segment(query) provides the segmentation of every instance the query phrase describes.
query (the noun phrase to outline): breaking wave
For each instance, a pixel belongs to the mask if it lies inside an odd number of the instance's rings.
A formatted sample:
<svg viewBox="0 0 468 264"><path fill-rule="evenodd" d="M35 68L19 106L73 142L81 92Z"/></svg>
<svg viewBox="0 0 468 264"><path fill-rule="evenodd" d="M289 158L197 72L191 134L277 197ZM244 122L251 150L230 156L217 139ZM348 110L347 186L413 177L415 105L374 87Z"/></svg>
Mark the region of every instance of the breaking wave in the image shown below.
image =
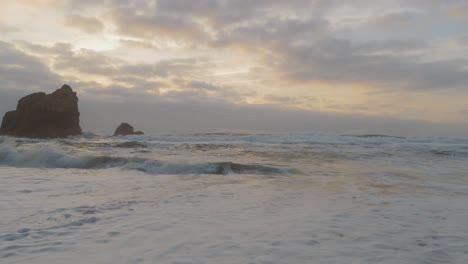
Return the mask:
<svg viewBox="0 0 468 264"><path fill-rule="evenodd" d="M0 145L0 166L9 166L27 168L65 168L88 169L96 169L119 168L132 170L136 170L152 174L216 174L220 175L237 174L257 174L274 175L300 173L300 171L292 168L279 167L251 164L244 164L229 162L210 162L202 163L177 161L177 162L157 160L137 157L101 156L95 156L89 155L83 156L70 154L55 144L44 144L35 145L27 149L19 149L14 141L3 141ZM132 146L136 146L135 142L130 142ZM126 145L118 147L130 147Z"/></svg>

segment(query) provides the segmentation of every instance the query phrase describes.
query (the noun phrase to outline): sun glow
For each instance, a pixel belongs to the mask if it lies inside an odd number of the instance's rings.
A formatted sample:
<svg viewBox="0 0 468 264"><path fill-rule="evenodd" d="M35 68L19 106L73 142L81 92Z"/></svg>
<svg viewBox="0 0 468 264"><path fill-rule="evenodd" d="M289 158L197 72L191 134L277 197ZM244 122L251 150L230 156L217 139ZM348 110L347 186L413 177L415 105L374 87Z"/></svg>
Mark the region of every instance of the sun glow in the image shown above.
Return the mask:
<svg viewBox="0 0 468 264"><path fill-rule="evenodd" d="M76 49L88 49L93 50L98 52L103 51L107 51L117 49L119 46L119 40L117 37L109 35L97 35L99 36L91 35L85 35L79 37L74 41L74 45Z"/></svg>

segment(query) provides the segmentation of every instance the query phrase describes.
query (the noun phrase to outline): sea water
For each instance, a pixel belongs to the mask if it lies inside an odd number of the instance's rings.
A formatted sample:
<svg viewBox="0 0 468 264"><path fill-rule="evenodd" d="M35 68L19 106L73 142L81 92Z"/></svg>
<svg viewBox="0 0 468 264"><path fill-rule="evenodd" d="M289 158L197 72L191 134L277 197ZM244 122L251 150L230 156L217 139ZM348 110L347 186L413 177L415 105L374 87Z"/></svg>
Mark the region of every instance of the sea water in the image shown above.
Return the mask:
<svg viewBox="0 0 468 264"><path fill-rule="evenodd" d="M215 133L205 134L112 137L88 134L65 139L42 140L6 137L0 137L0 263L283 263L461 263L468 263L468 140L437 138L403 138L376 136L345 136L316 133L266 134L243 134Z"/></svg>

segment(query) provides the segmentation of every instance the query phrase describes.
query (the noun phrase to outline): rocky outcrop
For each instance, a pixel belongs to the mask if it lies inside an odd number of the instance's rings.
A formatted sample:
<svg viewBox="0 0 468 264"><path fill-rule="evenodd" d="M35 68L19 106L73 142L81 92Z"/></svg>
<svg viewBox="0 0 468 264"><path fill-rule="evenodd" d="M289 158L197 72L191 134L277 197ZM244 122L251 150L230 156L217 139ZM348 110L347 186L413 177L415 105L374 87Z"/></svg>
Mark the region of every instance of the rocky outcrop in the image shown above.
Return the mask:
<svg viewBox="0 0 468 264"><path fill-rule="evenodd" d="M134 132L134 129L130 124L126 123L121 123L116 129L114 133L114 136L118 136L135 135L143 135L144 133L140 131L138 131Z"/></svg>
<svg viewBox="0 0 468 264"><path fill-rule="evenodd" d="M78 97L71 87L65 84L61 88L50 94L46 94L42 92L32 94L22 98L18 102L16 110L8 112L4 115L0 129L0 134L20 137L41 138L50 138L65 137L73 135L78 135L82 133L79 121Z"/></svg>

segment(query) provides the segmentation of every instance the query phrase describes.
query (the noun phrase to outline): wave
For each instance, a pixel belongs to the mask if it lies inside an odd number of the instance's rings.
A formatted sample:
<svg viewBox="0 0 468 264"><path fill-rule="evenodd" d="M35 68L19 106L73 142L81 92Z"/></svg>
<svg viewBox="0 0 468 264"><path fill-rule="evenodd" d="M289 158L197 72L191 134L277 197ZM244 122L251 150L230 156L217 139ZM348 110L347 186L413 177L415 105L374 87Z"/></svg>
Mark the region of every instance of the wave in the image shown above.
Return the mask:
<svg viewBox="0 0 468 264"><path fill-rule="evenodd" d="M406 137L396 136L387 135L379 134L360 134L356 135L342 135L340 136L349 137L366 138L385 138L402 139L406 139Z"/></svg>
<svg viewBox="0 0 468 264"><path fill-rule="evenodd" d="M114 142L85 142L77 141L63 140L59 140L58 143L62 145L78 148L128 148L126 149L135 148L146 148L149 146L148 145L142 142L136 141L129 141L113 143ZM19 143L24 143L17 140L16 142Z"/></svg>
<svg viewBox="0 0 468 264"><path fill-rule="evenodd" d="M455 150L444 150L432 149L434 150L430 150L429 153L437 156L441 156L450 158L453 157L468 158L468 153L465 149L465 151Z"/></svg>
<svg viewBox="0 0 468 264"><path fill-rule="evenodd" d="M121 148L147 148L147 145L141 142L137 141L130 141L128 142L124 142L115 144L114 147Z"/></svg>
<svg viewBox="0 0 468 264"><path fill-rule="evenodd" d="M199 162L201 163L177 161L178 162L157 160L135 157L103 156L80 156L69 154L55 144L51 143L40 145L35 145L27 149L18 149L14 141L4 141L0 145L0 165L24 168L57 168L98 169L117 168L141 171L152 174L215 174L219 175L238 174L256 174L275 175L299 173L301 172L295 169L289 168L269 166L253 164L244 164L229 162Z"/></svg>
<svg viewBox="0 0 468 264"><path fill-rule="evenodd" d="M183 174L213 174L218 175L241 174L250 174L273 175L296 174L301 173L299 170L290 168L268 166L252 164L244 164L229 162L213 162L203 163L181 162L168 162L156 160L148 160L142 163L136 163L132 162L125 165L126 168L134 169L146 172L152 174L174 174L178 175Z"/></svg>

